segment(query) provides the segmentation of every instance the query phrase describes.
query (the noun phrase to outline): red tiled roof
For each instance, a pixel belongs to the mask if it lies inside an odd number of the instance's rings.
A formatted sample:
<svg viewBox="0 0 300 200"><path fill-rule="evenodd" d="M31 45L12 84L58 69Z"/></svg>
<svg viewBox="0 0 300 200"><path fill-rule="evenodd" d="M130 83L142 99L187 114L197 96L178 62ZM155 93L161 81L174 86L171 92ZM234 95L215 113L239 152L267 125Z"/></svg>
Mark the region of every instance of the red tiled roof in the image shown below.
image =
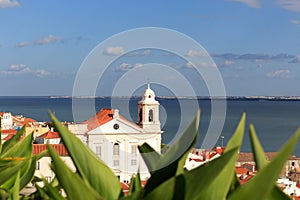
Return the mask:
<svg viewBox="0 0 300 200"><path fill-rule="evenodd" d="M239 153L237 162L254 162L253 153L250 153L243 152ZM265 153L266 159L270 161L277 153L278 152L267 152Z"/></svg>
<svg viewBox="0 0 300 200"><path fill-rule="evenodd" d="M8 129L6 130L2 130L2 134L16 134L17 132L17 130L13 129Z"/></svg>
<svg viewBox="0 0 300 200"><path fill-rule="evenodd" d="M88 130L92 130L112 120L113 118L114 109L108 108L102 108L97 114L91 118L81 123L87 124L88 126L87 125ZM119 114L119 119L121 119L129 124L138 128L140 127L137 125L127 120L126 118Z"/></svg>
<svg viewBox="0 0 300 200"><path fill-rule="evenodd" d="M88 130L92 130L108 122L113 119L113 109L105 108L103 109L101 109L96 115L89 119L83 122L84 124L88 124Z"/></svg>
<svg viewBox="0 0 300 200"><path fill-rule="evenodd" d="M57 153L61 156L68 156L68 153L64 145L62 144L51 144L51 145L54 149L56 152ZM35 155L47 150L47 145L45 144L32 144L33 150L33 154Z"/></svg>
<svg viewBox="0 0 300 200"><path fill-rule="evenodd" d="M225 148L226 147L216 147L211 150L214 150L217 154L221 154L220 155L224 152Z"/></svg>
<svg viewBox="0 0 300 200"><path fill-rule="evenodd" d="M6 141L12 138L15 134L9 134L1 140ZM23 138L23 136L21 136L20 139L21 141Z"/></svg>
<svg viewBox="0 0 300 200"><path fill-rule="evenodd" d="M236 174L239 175L243 174L247 174L249 170L246 169L242 167L235 167Z"/></svg>
<svg viewBox="0 0 300 200"><path fill-rule="evenodd" d="M60 138L60 136L58 132L52 132L50 129L49 131L39 136L41 138L49 139Z"/></svg>
<svg viewBox="0 0 300 200"><path fill-rule="evenodd" d="M199 162L203 162L205 160L198 158L189 158L189 161L194 160L192 161Z"/></svg>

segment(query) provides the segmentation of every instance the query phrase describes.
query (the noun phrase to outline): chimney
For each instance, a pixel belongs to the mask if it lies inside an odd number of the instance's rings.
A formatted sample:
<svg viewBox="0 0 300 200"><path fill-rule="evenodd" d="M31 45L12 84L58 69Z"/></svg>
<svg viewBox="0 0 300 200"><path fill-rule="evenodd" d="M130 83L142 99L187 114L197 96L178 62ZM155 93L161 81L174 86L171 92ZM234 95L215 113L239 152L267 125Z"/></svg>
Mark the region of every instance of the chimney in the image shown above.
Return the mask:
<svg viewBox="0 0 300 200"><path fill-rule="evenodd" d="M114 109L113 112L113 117L114 119L118 119L119 117L119 110L118 109Z"/></svg>

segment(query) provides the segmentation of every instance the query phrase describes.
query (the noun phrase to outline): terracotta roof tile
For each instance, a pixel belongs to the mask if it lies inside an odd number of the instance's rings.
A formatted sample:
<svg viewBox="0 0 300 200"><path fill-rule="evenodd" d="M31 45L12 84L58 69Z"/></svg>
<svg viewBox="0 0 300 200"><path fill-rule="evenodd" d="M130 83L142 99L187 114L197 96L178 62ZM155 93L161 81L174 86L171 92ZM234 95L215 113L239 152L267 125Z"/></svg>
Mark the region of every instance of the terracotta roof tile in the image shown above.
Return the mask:
<svg viewBox="0 0 300 200"><path fill-rule="evenodd" d="M114 109L108 108L102 108L97 114L91 118L87 120L82 122L82 123L87 124L87 127L89 131L94 129L112 120L113 118ZM130 124L135 127L140 128L139 126L126 119L126 118L119 114L119 119L123 120L124 121L129 124Z"/></svg>
<svg viewBox="0 0 300 200"><path fill-rule="evenodd" d="M253 153L250 153L243 152L239 153L239 154L237 162L254 162ZM267 160L269 160L270 161L277 153L278 152L267 152L265 153Z"/></svg>
<svg viewBox="0 0 300 200"><path fill-rule="evenodd" d="M242 167L235 167L235 171L237 175L238 175L246 174L250 171Z"/></svg>
<svg viewBox="0 0 300 200"><path fill-rule="evenodd" d="M61 156L67 156L69 155L64 145L62 144L51 144L51 145L54 149L56 152L57 153ZM32 144L33 150L33 155L39 154L40 153L46 150L47 150L47 145L45 144Z"/></svg>
<svg viewBox="0 0 300 200"><path fill-rule="evenodd" d="M96 115L89 119L83 122L84 124L88 124L88 130L92 130L108 122L113 119L113 109L107 108L103 108L105 109L101 109Z"/></svg>
<svg viewBox="0 0 300 200"><path fill-rule="evenodd" d="M60 138L60 136L58 132L52 132L50 129L49 131L39 136L39 138L52 139L56 138Z"/></svg>
<svg viewBox="0 0 300 200"><path fill-rule="evenodd" d="M17 132L17 130L13 129L8 129L6 130L2 130L2 134L16 134Z"/></svg>

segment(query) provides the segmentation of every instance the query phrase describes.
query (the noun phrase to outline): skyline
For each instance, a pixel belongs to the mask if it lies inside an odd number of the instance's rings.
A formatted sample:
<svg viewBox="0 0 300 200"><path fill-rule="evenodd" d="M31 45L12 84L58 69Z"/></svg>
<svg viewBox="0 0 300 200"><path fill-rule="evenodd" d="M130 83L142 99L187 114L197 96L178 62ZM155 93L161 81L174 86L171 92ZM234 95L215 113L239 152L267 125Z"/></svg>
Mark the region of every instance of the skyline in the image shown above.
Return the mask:
<svg viewBox="0 0 300 200"><path fill-rule="evenodd" d="M198 42L206 50L213 60L216 66L202 66L206 67L217 67L223 79L227 96L300 96L300 90L298 86L300 75L300 43L299 39L300 25L300 2L296 0L275 0L271 1L245 0L195 1L195 0L174 2L170 1L159 2L155 1L132 1L128 2L110 1L68 2L52 1L46 2L32 1L0 0L0 56L0 72L1 96L42 96L71 95L75 76L83 61L97 45L113 35L135 28L152 27L158 27L170 29L183 33ZM186 76L191 81L197 82L197 77L193 77L192 66L173 56L166 56L167 52L151 49L142 49L122 57L115 61L107 72L107 77L103 83L109 86L107 90L111 90L114 82L127 72L149 63L155 62L170 66ZM102 56L118 56L125 52L126 47L117 45L107 47ZM201 96L209 96L205 84L201 83L195 94ZM169 94L167 90L154 85L158 96L164 96ZM201 53L190 49L185 55L191 57L201 57ZM100 91L96 96L106 96L111 91ZM179 90L184 92L185 88L178 85ZM185 95L175 93L179 96Z"/></svg>

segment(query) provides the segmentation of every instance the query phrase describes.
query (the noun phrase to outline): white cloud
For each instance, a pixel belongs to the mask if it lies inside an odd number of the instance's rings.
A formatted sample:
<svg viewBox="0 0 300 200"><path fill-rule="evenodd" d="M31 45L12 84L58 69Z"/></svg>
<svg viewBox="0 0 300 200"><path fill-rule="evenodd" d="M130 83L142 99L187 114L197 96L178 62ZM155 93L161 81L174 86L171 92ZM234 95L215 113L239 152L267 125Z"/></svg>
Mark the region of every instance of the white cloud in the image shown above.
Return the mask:
<svg viewBox="0 0 300 200"><path fill-rule="evenodd" d="M35 71L35 75L38 77L44 77L50 75L50 72L46 71L48 70L41 69L39 69Z"/></svg>
<svg viewBox="0 0 300 200"><path fill-rule="evenodd" d="M277 78L275 77L282 78L289 78L290 76L290 70L285 69L281 69L279 70L275 70L277 71L267 73L267 77L272 78Z"/></svg>
<svg viewBox="0 0 300 200"><path fill-rule="evenodd" d="M224 66L230 66L234 64L234 61L230 60L225 60L224 62Z"/></svg>
<svg viewBox="0 0 300 200"><path fill-rule="evenodd" d="M46 37L41 39L36 40L32 42L24 41L17 44L16 43L16 47L22 47L31 46L40 45L44 45L56 42L63 42L63 39L61 37L52 35L50 35Z"/></svg>
<svg viewBox="0 0 300 200"><path fill-rule="evenodd" d="M0 0L0 8L11 8L15 7L20 6L20 3L16 0Z"/></svg>
<svg viewBox="0 0 300 200"><path fill-rule="evenodd" d="M207 53L203 51L189 50L186 54L186 56L193 57L205 57L209 55Z"/></svg>
<svg viewBox="0 0 300 200"><path fill-rule="evenodd" d="M38 77L44 77L50 75L50 74L51 73L46 70L42 69L38 69L34 71L29 68L29 67L24 64L15 64L10 66L5 70L0 71L0 74L5 75L19 75L32 74Z"/></svg>
<svg viewBox="0 0 300 200"><path fill-rule="evenodd" d="M300 20L292 19L291 18L290 23L294 24L298 26L300 25Z"/></svg>
<svg viewBox="0 0 300 200"><path fill-rule="evenodd" d="M30 46L34 45L30 42L29 42L23 41L25 42L21 42L17 44L16 43L16 47L23 47Z"/></svg>
<svg viewBox="0 0 300 200"><path fill-rule="evenodd" d="M42 39L36 40L34 43L38 45L42 45L47 44L54 42L61 42L63 41L62 38L58 37L59 36L50 35Z"/></svg>
<svg viewBox="0 0 300 200"><path fill-rule="evenodd" d="M125 55L128 56L136 57L145 56L149 56L153 53L152 52L151 50L146 50L142 51L136 51Z"/></svg>
<svg viewBox="0 0 300 200"><path fill-rule="evenodd" d="M229 1L233 1L243 3L247 5L248 7L255 8L261 8L261 4L259 0L227 0Z"/></svg>
<svg viewBox="0 0 300 200"><path fill-rule="evenodd" d="M288 10L296 12L300 12L300 1L298 0L277 0L278 5L283 8Z"/></svg>
<svg viewBox="0 0 300 200"><path fill-rule="evenodd" d="M15 64L17 65L12 65L6 70L1 71L1 74L9 75L13 75L24 74L30 72L30 69L24 64Z"/></svg>
<svg viewBox="0 0 300 200"><path fill-rule="evenodd" d="M120 63L119 69L118 67L116 71L127 71L133 69L139 68L142 67L143 64L139 63L132 64L126 63L122 63L121 65Z"/></svg>
<svg viewBox="0 0 300 200"><path fill-rule="evenodd" d="M103 53L104 55L113 56L118 56L122 55L125 51L123 47L120 47L117 46L113 47L107 47Z"/></svg>

